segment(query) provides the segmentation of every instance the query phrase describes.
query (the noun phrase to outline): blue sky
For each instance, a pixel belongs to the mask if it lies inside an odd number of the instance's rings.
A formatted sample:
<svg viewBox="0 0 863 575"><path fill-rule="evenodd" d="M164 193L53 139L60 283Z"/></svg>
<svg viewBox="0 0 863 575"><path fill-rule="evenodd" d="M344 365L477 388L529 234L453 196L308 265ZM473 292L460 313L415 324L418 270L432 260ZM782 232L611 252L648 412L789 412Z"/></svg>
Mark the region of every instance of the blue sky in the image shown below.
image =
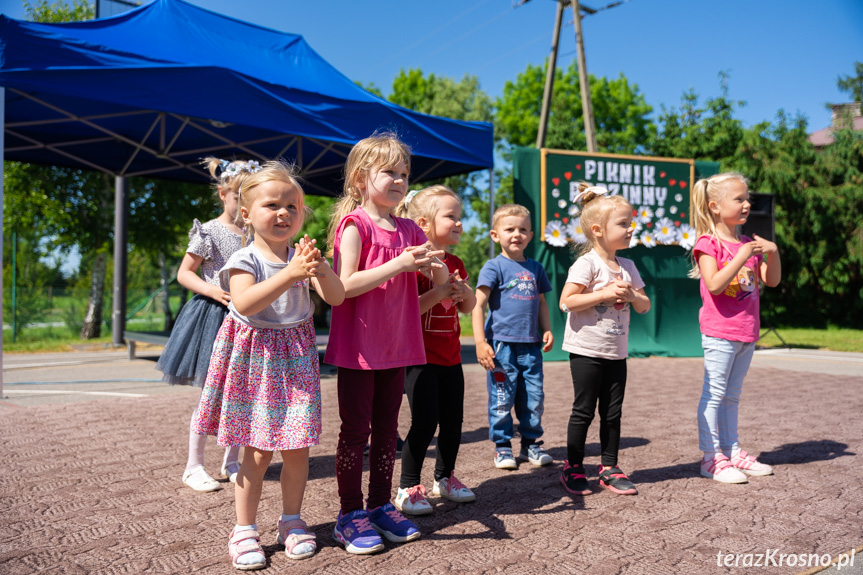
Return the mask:
<svg viewBox="0 0 863 575"><path fill-rule="evenodd" d="M729 71L729 97L748 102L737 114L747 126L774 118L778 109L806 114L811 132L830 124L826 103L848 100L835 86L839 74L852 74L854 60L863 61L863 2L859 0L629 0L618 7L600 12L583 20L588 71L597 76L617 77L621 73L638 86L657 113L661 105L678 106L682 93L692 86L702 98L719 95L719 71ZM482 88L494 98L501 95L506 81L513 80L528 64L541 65L549 53L555 10L555 0L532 0L517 8L513 0L438 0L421 2L413 0L243 0L191 0L194 5L279 30L302 34L312 47L348 77L365 83L373 82L386 93L400 68L419 68L427 73L456 78L469 74L479 77ZM576 56L570 9L566 9L557 66L567 66ZM0 0L0 11L14 18L24 18L21 0ZM613 0L584 0L585 5L599 9Z"/></svg>

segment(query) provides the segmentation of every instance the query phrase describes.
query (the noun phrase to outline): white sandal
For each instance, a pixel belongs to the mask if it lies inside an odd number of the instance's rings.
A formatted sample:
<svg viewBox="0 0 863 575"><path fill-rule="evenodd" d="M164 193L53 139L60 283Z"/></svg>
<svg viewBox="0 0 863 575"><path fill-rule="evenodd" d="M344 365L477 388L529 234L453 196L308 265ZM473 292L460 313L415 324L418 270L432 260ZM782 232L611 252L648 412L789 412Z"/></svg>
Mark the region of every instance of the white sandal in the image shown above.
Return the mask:
<svg viewBox="0 0 863 575"><path fill-rule="evenodd" d="M221 484L211 477L201 465L190 470L185 470L182 477L183 483L194 490L200 492L210 492L221 489Z"/></svg>
<svg viewBox="0 0 863 575"><path fill-rule="evenodd" d="M222 477L228 479L232 483L236 484L237 476L241 465L239 461L232 461L227 463L223 463L220 472Z"/></svg>

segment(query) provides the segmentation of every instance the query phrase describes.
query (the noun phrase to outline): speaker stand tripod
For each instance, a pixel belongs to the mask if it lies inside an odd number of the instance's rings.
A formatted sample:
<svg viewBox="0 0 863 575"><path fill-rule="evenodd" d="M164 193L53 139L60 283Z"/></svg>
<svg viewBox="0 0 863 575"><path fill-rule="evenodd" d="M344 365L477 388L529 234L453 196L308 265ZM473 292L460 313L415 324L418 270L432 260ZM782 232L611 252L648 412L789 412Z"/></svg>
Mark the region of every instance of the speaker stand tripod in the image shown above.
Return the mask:
<svg viewBox="0 0 863 575"><path fill-rule="evenodd" d="M767 326L767 330L760 334L759 339L761 339L769 333L773 332L781 342L784 349L791 349L787 343L782 337L776 329L769 321L762 317L761 319L761 323Z"/></svg>

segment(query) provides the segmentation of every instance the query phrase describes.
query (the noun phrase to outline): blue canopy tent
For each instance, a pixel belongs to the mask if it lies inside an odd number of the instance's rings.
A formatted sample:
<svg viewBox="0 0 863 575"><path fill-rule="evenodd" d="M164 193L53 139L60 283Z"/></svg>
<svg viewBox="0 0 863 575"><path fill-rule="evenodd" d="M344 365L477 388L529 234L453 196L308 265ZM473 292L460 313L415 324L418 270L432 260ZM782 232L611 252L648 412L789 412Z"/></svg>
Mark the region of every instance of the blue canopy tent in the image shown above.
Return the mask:
<svg viewBox="0 0 863 575"><path fill-rule="evenodd" d="M381 128L396 131L413 149L412 181L424 180L493 167L492 125L485 123L457 121L425 115L396 106L360 88L321 58L299 35L284 33L228 18L178 0L158 0L116 17L76 23L42 24L19 21L0 15L0 124L0 158L97 170L117 176L117 222L121 222L127 200L125 178L135 176L205 181L206 176L197 162L205 155L269 158L282 156L293 159L300 168L309 194L337 195L341 188L341 171L352 144ZM115 259L125 260L125 240L115 237ZM123 290L126 279L115 274L115 303ZM118 344L117 318L126 312L114 307L115 340Z"/></svg>

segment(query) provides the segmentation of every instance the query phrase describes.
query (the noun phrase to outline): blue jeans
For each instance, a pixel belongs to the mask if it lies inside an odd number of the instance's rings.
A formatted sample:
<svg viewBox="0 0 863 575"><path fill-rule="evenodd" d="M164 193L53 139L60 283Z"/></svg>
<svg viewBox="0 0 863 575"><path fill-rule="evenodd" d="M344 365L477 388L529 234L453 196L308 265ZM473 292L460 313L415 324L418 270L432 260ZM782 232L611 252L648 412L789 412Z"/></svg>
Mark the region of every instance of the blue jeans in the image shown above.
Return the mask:
<svg viewBox="0 0 863 575"><path fill-rule="evenodd" d="M519 423L518 428L524 446L534 443L542 435L541 418L544 410L543 369L541 343L529 343L506 342L493 340L491 344L495 352L495 367L502 367L504 374L503 381L495 381L494 372L487 372L487 377L489 428L489 438L499 447L510 447L514 431L511 411L514 406Z"/></svg>
<svg viewBox="0 0 863 575"><path fill-rule="evenodd" d="M699 448L706 453L724 453L729 456L732 450L739 448L738 435L738 407L744 378L749 368L756 343L725 340L701 334L704 353L704 381L702 393L698 408Z"/></svg>

